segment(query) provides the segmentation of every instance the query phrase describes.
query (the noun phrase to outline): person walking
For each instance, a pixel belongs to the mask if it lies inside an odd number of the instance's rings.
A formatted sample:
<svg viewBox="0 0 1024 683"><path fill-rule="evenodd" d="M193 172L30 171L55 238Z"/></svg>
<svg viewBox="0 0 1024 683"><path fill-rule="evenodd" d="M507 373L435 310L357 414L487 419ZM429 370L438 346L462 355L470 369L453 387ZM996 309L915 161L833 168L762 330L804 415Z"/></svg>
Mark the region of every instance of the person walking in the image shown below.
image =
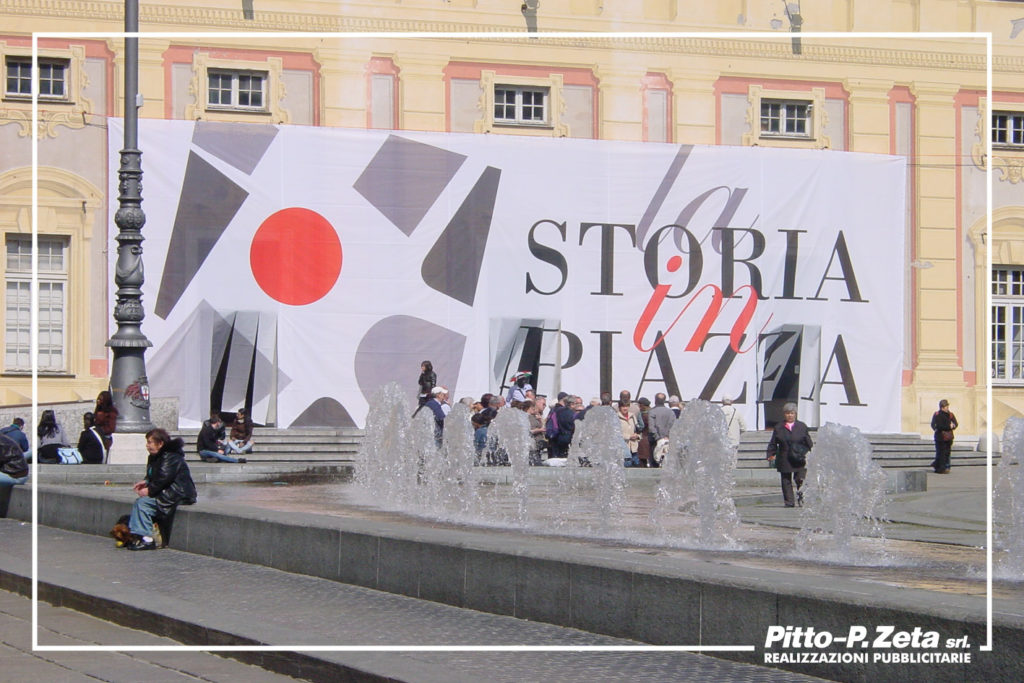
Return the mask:
<svg viewBox="0 0 1024 683"><path fill-rule="evenodd" d="M954 431L958 426L956 417L949 409L949 401L943 398L939 403L939 410L934 413L931 420L931 427L934 434L935 458L931 465L936 474L949 474L951 449L954 438Z"/></svg>
<svg viewBox="0 0 1024 683"><path fill-rule="evenodd" d="M431 360L426 360L421 363L421 372L418 378L418 392L417 396L418 404L413 416L414 418L433 396L433 390L437 383L437 379L436 374L433 369Z"/></svg>
<svg viewBox="0 0 1024 683"><path fill-rule="evenodd" d="M729 434L729 441L733 448L738 448L741 440L741 434L747 430L747 426L744 417L733 404L732 399L726 397L722 399L722 410L725 417Z"/></svg>
<svg viewBox="0 0 1024 683"><path fill-rule="evenodd" d="M781 477L781 485L785 507L792 507L803 502L803 495L800 489L806 477L806 458L813 446L807 425L797 419L797 406L793 403L786 403L783 407L784 421L776 424L767 448L767 459L774 462L775 466ZM796 498L794 498L793 484L795 480L796 486Z"/></svg>

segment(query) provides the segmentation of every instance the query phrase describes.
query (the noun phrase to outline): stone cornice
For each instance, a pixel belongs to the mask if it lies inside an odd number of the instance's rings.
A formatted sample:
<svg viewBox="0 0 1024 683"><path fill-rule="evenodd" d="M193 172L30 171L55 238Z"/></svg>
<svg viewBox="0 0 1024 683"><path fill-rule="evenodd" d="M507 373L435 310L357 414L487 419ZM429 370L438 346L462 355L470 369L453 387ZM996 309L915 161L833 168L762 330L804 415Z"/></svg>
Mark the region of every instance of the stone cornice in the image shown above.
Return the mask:
<svg viewBox="0 0 1024 683"><path fill-rule="evenodd" d="M805 63L833 63L904 67L985 73L985 55L940 51L815 44L810 38L803 41L803 55L793 56L789 40L778 41L722 39L696 37L680 38L651 36L613 39L578 37L544 38L542 31L534 37L482 39L459 39L464 42L484 40L524 45L599 49L613 41L617 50L712 56L786 60L794 65ZM198 30L284 31L317 33L330 32L376 32L489 33L515 31L520 28L518 18L507 26L461 22L450 22L283 12L257 10L253 20L244 19L241 9L191 7L172 4L147 4L140 5L140 21L144 29L168 30L172 27L194 27ZM6 0L2 15L38 16L40 30L56 17L111 22L111 30L119 30L123 20L123 3L99 0ZM995 55L993 59L993 71L1001 73L1019 73L1024 71L1024 56Z"/></svg>

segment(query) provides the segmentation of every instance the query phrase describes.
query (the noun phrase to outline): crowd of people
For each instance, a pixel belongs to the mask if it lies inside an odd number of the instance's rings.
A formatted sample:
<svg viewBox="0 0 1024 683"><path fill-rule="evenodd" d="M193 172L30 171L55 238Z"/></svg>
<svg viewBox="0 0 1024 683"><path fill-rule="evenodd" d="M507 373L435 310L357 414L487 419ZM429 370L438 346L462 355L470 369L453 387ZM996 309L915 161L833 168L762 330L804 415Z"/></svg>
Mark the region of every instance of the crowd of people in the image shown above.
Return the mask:
<svg viewBox="0 0 1024 683"><path fill-rule="evenodd" d="M507 454L497 448L488 434L491 423L501 409L520 410L527 414L532 442L529 457L530 465L564 466L573 436L578 425L593 407L610 406L618 417L623 440L623 466L629 467L659 468L668 448L669 432L685 406L679 397L656 393L653 405L647 397L641 397L634 401L630 391L622 390L615 402L609 392L587 402L578 395L560 392L549 407L546 395L538 395L530 383L531 372L520 371L511 376L506 394L485 393L478 399L467 397L460 399L470 410L478 463L482 465L500 466L509 464ZM414 415L427 408L434 416L435 436L439 445L443 437L444 423L450 409L448 389L439 385L430 361L423 361L419 381L419 404ZM745 420L728 399L722 404L733 445L738 446L741 433L746 430ZM580 464L586 466L590 464L586 456L580 456Z"/></svg>
<svg viewBox="0 0 1024 683"><path fill-rule="evenodd" d="M656 393L653 404L644 396L634 401L628 389L620 392L617 402L606 392L586 403L580 396L561 391L549 407L547 397L536 393L530 382L532 374L523 370L511 376L506 394L484 393L478 400L468 396L459 400L469 408L478 465L492 466L510 465L508 456L488 434L492 423L501 409L520 410L526 414L531 440L529 465L565 466L575 431L591 409L602 405L613 409L618 418L623 444L623 466L630 467L660 468L668 449L669 433L686 405L676 396ZM106 464L119 414L109 391L99 393L94 410L83 414L83 428L74 447L51 409L43 410L36 431L35 459L39 464ZM767 460L779 473L785 507L802 505L807 456L813 445L807 425L797 419L797 405L789 402L783 408L783 419L773 427L766 454ZM196 452L204 462L246 463L244 455L253 452L253 423L244 409L239 409L228 426L218 411L212 411L197 435ZM25 482L33 455L23 419L15 417L10 425L0 428L0 485L11 486ZM431 413L437 444L442 442L445 423L451 408L449 390L438 383L431 361L423 361L418 382L418 404L413 417L425 408ZM936 455L931 466L937 474L949 473L953 433L958 425L944 398L932 418ZM736 448L747 426L742 415L727 397L721 405L731 445ZM151 457L157 452L163 457L170 448L184 457L180 439L173 440L162 430L157 430L154 450L146 443ZM586 455L578 456L581 466L591 465ZM136 528L149 522L136 520Z"/></svg>

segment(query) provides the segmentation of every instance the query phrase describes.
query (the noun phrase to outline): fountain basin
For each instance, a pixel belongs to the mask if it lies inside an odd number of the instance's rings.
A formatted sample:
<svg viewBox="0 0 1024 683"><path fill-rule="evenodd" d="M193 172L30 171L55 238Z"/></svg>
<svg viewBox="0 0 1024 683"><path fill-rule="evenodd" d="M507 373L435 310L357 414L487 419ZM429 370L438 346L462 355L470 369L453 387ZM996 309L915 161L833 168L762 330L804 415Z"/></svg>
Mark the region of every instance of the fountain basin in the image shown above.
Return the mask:
<svg viewBox="0 0 1024 683"><path fill-rule="evenodd" d="M325 507L325 501L338 497L338 486L261 487L225 485L205 487L200 506L180 509L171 545L177 549L278 568L479 610L554 623L656 644L753 645L756 652L723 655L760 663L766 631L770 625L813 625L815 629L845 632L851 624L889 624L906 631L920 626L939 631L944 638L968 636L975 659L969 669L936 665L927 675L936 680L962 680L967 669L972 677L1002 680L1006 671L1017 670L1017 654L1024 645L1024 592L1014 583L999 583L996 601L996 652L980 654L975 645L984 642L985 612L981 549L894 541L885 542L906 563L885 567L832 566L773 553L791 542L791 531L759 528L767 553L711 551L532 533L509 529L480 529L340 503ZM134 495L127 487L39 487L40 524L104 535L115 518L126 511ZM802 672L843 679L910 680L921 676L920 665L841 665L792 667ZM30 508L30 487L15 488L9 516L27 519ZM40 548L40 566L45 576L46 548Z"/></svg>

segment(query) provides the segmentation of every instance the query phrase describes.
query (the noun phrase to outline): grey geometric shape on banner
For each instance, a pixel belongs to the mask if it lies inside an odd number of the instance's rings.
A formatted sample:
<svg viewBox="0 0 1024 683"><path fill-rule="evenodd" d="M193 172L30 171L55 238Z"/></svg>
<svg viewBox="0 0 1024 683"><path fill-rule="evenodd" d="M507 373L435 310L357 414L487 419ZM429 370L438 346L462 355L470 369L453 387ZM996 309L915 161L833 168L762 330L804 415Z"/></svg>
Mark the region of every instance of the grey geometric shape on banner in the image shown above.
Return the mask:
<svg viewBox="0 0 1024 683"><path fill-rule="evenodd" d="M278 133L278 127L268 124L220 123L200 121L195 124L192 141L195 145L249 175L256 167Z"/></svg>
<svg viewBox="0 0 1024 683"><path fill-rule="evenodd" d="M204 300L199 302L174 332L168 336L165 342L153 348L146 358L152 396L177 398L180 418L201 422L209 416L210 380L209 351L217 324L223 324L222 317Z"/></svg>
<svg viewBox="0 0 1024 683"><path fill-rule="evenodd" d="M487 167L429 252L422 263L421 272L424 281L428 286L461 302L473 306L485 249L492 220L501 171L493 167Z"/></svg>
<svg viewBox="0 0 1024 683"><path fill-rule="evenodd" d="M308 406L289 426L289 428L304 427L324 427L353 428L357 426L347 410L335 399L328 397L321 397Z"/></svg>
<svg viewBox="0 0 1024 683"><path fill-rule="evenodd" d="M246 198L248 193L195 153L190 152L156 302L155 313L162 318L167 317Z"/></svg>
<svg viewBox="0 0 1024 683"><path fill-rule="evenodd" d="M413 406L418 389L417 381L422 361L431 360L439 384L446 386L453 394L453 399L457 399L456 390L466 338L462 334L419 318L400 315L383 319L368 330L358 345L355 357L355 374L360 391L369 402L385 383L396 382L407 391Z"/></svg>
<svg viewBox="0 0 1024 683"><path fill-rule="evenodd" d="M273 363L263 352L256 350L255 365L252 367L254 347L256 340L252 334L246 334L247 330L259 333L259 323L266 323L265 318L275 318L273 313L246 311L219 312L219 318L216 322L210 342L211 364L211 387L215 382L230 334L231 346L229 350L228 373L223 391L222 410L232 410L244 404L249 382L253 384L253 403L257 403L270 394ZM279 369L277 374L278 392L290 385L291 379Z"/></svg>
<svg viewBox="0 0 1024 683"><path fill-rule="evenodd" d="M352 187L406 235L411 235L426 213L453 177L467 157L460 154L390 134Z"/></svg>

